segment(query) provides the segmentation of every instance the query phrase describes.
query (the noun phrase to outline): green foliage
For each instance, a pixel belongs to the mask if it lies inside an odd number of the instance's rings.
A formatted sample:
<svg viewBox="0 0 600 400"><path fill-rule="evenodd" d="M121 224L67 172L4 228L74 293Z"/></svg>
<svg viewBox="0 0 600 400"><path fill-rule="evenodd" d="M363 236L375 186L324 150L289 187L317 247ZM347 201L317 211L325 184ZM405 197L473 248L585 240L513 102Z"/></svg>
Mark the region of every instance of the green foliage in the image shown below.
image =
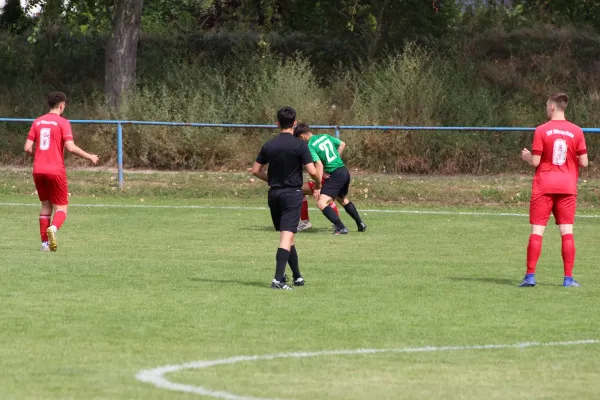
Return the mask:
<svg viewBox="0 0 600 400"><path fill-rule="evenodd" d="M560 25L575 23L581 25L589 25L600 31L600 20L598 17L600 14L600 2L591 0L518 0L518 5L523 7L527 14L537 17L541 17L547 20Z"/></svg>
<svg viewBox="0 0 600 400"><path fill-rule="evenodd" d="M0 16L0 30L6 30L17 35L27 28L28 22L19 0L7 0L4 6L1 11Z"/></svg>
<svg viewBox="0 0 600 400"><path fill-rule="evenodd" d="M544 120L542 105L548 93L558 89L569 91L573 100L568 112L571 119L584 126L600 126L600 81L598 33L573 26L561 27L538 21L530 1L511 7L474 7L461 11L454 2L322 0L318 1L254 1L146 0L143 18L145 32L138 47L138 94L120 110L122 118L182 121L270 123L277 108L288 103L298 108L301 119L309 123L407 125L533 126ZM44 111L43 94L51 88L70 93L69 118L111 118L100 94L104 72L104 50L113 2L106 0L79 0L71 2L49 1L35 27L21 36L0 32L0 76L6 77L0 84L4 94L0 107L0 115L33 117ZM350 165L364 169L393 172L485 173L519 169L520 162L512 156L530 141L527 135L478 133L468 134L407 132L343 132L351 147L347 154ZM244 168L265 135L248 132L157 127L126 127L127 164L155 168ZM83 143L112 159L114 152L114 133L111 127L78 127ZM5 161L20 151L18 141L10 138L0 143ZM589 137L590 150L600 146L600 140Z"/></svg>

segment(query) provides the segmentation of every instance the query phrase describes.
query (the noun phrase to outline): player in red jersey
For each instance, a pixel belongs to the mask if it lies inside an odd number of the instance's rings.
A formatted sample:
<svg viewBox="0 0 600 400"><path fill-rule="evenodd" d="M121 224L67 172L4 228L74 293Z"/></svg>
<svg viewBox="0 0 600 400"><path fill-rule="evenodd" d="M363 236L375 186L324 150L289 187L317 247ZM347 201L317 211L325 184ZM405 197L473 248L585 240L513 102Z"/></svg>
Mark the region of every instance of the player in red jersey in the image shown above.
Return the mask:
<svg viewBox="0 0 600 400"><path fill-rule="evenodd" d="M41 251L57 251L57 233L67 217L68 199L68 186L63 152L64 147L70 152L82 158L88 159L95 165L98 161L98 156L84 151L74 144L72 132L69 121L61 116L66 106L66 95L61 92L51 92L46 99L50 108L50 112L36 119L31 126L24 148L26 152L34 157L33 170L33 177L39 198L42 204L39 219L42 244ZM51 223L50 220L54 210L54 216Z"/></svg>
<svg viewBox="0 0 600 400"><path fill-rule="evenodd" d="M566 120L565 113L568 103L568 96L564 93L555 93L548 98L546 109L550 121L536 128L531 152L525 148L522 152L522 159L537 169L533 181L530 208L530 221L532 229L527 250L527 271L521 287L535 287L535 272L537 263L541 253L543 234L551 213L553 214L562 237L562 255L564 266L564 277L563 286L580 286L573 278L572 273L575 257L575 248L573 234L573 227L576 207L579 167L588 167L588 159L585 139L581 128Z"/></svg>

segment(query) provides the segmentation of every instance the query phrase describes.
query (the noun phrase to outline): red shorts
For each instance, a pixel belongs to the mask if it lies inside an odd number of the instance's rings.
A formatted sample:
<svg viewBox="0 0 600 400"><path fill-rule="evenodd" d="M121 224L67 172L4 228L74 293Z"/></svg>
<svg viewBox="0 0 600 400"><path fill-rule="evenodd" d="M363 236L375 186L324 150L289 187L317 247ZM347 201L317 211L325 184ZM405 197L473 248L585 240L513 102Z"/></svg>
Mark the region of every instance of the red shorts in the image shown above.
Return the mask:
<svg viewBox="0 0 600 400"><path fill-rule="evenodd" d="M546 226L551 213L554 215L557 225L574 223L577 200L577 196L568 194L546 194L542 195L533 195L530 204L530 224Z"/></svg>
<svg viewBox="0 0 600 400"><path fill-rule="evenodd" d="M54 205L68 205L68 184L66 175L62 175L42 174L34 173L33 177L40 201L49 201Z"/></svg>
<svg viewBox="0 0 600 400"><path fill-rule="evenodd" d="M307 182L307 183L311 191L314 191L315 182L314 181L311 181ZM323 179L322 177L321 186L322 187L325 181L324 177Z"/></svg>

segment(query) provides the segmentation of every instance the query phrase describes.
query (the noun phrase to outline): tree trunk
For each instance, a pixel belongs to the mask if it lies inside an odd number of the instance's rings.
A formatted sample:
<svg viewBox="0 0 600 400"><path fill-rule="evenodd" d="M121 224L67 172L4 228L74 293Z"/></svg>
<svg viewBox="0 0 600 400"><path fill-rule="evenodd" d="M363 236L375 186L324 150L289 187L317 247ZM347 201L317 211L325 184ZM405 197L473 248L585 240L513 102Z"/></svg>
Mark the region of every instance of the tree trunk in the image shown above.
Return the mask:
<svg viewBox="0 0 600 400"><path fill-rule="evenodd" d="M382 36L382 32L384 28L384 20L388 6L389 0L384 0L379 11L379 14L377 18L377 23L376 30L370 44L368 51L368 59L372 59L376 53L379 47L379 43Z"/></svg>
<svg viewBox="0 0 600 400"><path fill-rule="evenodd" d="M113 20L113 29L108 41L105 53L105 99L114 112L120 107L122 102L135 90L137 49L141 28L142 0L116 0L115 14Z"/></svg>

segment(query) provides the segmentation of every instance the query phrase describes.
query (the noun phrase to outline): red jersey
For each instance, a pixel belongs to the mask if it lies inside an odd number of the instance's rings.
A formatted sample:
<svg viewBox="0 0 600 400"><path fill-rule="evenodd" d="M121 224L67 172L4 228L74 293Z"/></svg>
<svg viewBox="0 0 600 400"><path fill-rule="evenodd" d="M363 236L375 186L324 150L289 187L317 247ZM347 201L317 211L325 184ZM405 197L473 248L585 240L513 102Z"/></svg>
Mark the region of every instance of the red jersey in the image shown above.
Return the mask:
<svg viewBox="0 0 600 400"><path fill-rule="evenodd" d="M66 170L64 164L64 146L65 142L74 140L69 121L56 114L50 113L36 119L33 123L29 132L28 139L34 141L35 147L33 173L57 175L66 174Z"/></svg>
<svg viewBox="0 0 600 400"><path fill-rule="evenodd" d="M576 195L579 172L579 162L578 157L587 153L585 139L581 128L566 120L552 120L536 128L533 141L532 154L541 156L541 160L533 178L532 195L551 194L567 194Z"/></svg>

